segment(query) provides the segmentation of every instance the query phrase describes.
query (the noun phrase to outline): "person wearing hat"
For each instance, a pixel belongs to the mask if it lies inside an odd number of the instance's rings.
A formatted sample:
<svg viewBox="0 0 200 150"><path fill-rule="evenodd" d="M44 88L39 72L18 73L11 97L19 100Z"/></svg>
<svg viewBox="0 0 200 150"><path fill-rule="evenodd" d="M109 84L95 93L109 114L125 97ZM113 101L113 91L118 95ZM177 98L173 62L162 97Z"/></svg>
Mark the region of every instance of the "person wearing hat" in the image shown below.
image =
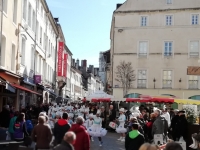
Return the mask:
<svg viewBox="0 0 200 150"><path fill-rule="evenodd" d="M119 123L119 125L116 129L117 134L118 133L120 133L121 136L119 137L121 138L117 139L123 142L125 141L125 134L127 131L126 127L125 129L124 126L126 120L126 116L124 114L124 110L125 112L124 108L120 108L119 111L120 115L118 119Z"/></svg>
<svg viewBox="0 0 200 150"><path fill-rule="evenodd" d="M182 136L183 138L186 142L188 130L188 122L185 115L185 111L183 110L178 112L179 117L177 125L177 129L176 140L180 141L179 140Z"/></svg>
<svg viewBox="0 0 200 150"><path fill-rule="evenodd" d="M102 128L106 128L106 114L105 107L103 106L101 106L101 112L100 117L102 120Z"/></svg>
<svg viewBox="0 0 200 150"><path fill-rule="evenodd" d="M94 120L93 124L88 130L88 132L90 136L94 137L98 137L99 141L99 146L102 146L102 136L105 136L107 132L107 130L103 129L102 126L102 119L100 117L100 112L101 114L100 110L98 110L95 117L95 114L93 118Z"/></svg>
<svg viewBox="0 0 200 150"><path fill-rule="evenodd" d="M179 115L178 114L179 110L177 109L175 109L174 112L174 116L172 117L170 129L171 135L174 141L176 141L176 137L178 129L178 126L177 126L179 119Z"/></svg>

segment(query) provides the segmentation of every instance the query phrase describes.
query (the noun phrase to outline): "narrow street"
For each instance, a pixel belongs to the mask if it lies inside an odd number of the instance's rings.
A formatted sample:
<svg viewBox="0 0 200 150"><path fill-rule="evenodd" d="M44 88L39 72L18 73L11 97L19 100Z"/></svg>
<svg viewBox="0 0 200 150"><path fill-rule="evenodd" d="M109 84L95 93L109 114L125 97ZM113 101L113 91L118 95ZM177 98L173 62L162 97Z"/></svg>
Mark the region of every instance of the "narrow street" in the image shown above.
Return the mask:
<svg viewBox="0 0 200 150"><path fill-rule="evenodd" d="M103 137L103 143L102 147L99 147L99 145L98 138L94 138L94 142L91 142L91 150L125 150L124 146L124 142L119 141L117 140L119 137L120 136L116 133L111 133L109 131L105 137Z"/></svg>

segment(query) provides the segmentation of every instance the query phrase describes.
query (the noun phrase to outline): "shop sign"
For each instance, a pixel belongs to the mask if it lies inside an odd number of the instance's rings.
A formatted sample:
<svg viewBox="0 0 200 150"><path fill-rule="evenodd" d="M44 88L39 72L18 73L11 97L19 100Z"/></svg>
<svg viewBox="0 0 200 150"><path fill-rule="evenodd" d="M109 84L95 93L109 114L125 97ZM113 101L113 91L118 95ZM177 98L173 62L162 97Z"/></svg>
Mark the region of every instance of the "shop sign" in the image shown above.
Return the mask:
<svg viewBox="0 0 200 150"><path fill-rule="evenodd" d="M187 75L200 75L200 67L194 66L189 66L187 69Z"/></svg>
<svg viewBox="0 0 200 150"><path fill-rule="evenodd" d="M63 67L63 77L67 77L67 62L68 54L64 54L64 58Z"/></svg>
<svg viewBox="0 0 200 150"><path fill-rule="evenodd" d="M64 44L63 42L59 42L58 47L58 52L57 57L58 55L57 69L57 76L62 76L62 58L63 54Z"/></svg>
<svg viewBox="0 0 200 150"><path fill-rule="evenodd" d="M41 75L35 75L34 78L35 84L41 83Z"/></svg>

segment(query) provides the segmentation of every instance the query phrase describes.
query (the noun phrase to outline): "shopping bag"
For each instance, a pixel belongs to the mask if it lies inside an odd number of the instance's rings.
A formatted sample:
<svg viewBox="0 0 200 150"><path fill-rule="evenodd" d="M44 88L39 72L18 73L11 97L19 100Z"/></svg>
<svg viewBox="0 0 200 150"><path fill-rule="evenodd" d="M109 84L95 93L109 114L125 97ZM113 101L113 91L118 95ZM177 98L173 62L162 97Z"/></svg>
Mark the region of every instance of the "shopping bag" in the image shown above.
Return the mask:
<svg viewBox="0 0 200 150"><path fill-rule="evenodd" d="M110 127L114 129L118 128L117 127L117 124L114 122L110 122L109 124L109 128Z"/></svg>
<svg viewBox="0 0 200 150"><path fill-rule="evenodd" d="M163 135L161 134L154 134L154 143L155 145L159 145L163 144Z"/></svg>
<svg viewBox="0 0 200 150"><path fill-rule="evenodd" d="M11 140L11 137L9 132L7 130L6 132L7 136L6 134L6 140Z"/></svg>

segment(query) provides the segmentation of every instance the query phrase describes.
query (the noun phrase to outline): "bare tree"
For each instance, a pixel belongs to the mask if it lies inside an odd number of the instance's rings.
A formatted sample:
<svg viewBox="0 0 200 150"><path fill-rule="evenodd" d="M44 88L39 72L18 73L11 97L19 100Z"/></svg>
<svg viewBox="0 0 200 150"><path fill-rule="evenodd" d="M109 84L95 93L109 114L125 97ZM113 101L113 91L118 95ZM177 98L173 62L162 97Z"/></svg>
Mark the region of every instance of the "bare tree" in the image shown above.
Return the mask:
<svg viewBox="0 0 200 150"><path fill-rule="evenodd" d="M116 72L116 79L114 79L122 84L123 92L123 96L127 95L130 88L132 87L133 81L135 81L135 77L134 70L133 70L131 62L127 62L127 64L125 61L121 61L119 65L118 65L115 74Z"/></svg>

